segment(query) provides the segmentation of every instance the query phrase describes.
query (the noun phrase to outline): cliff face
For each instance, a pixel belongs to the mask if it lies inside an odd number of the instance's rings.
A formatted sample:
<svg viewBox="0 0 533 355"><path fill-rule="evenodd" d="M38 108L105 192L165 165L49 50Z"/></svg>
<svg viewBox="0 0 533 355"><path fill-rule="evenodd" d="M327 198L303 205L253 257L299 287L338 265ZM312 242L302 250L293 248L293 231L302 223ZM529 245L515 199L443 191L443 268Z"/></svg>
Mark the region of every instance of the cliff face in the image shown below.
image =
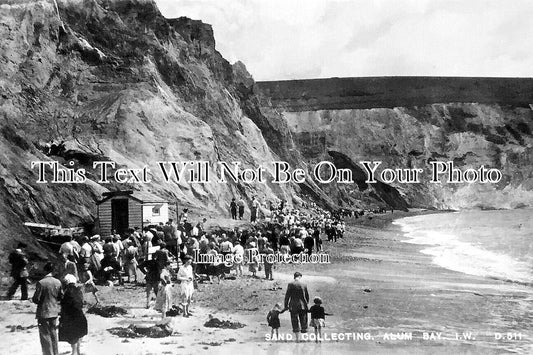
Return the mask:
<svg viewBox="0 0 533 355"><path fill-rule="evenodd" d="M159 12L153 1L58 0L57 9L53 1L14 1L0 6L0 153L0 235L0 250L9 251L16 240L28 240L29 232L21 225L26 221L74 226L82 224L93 226L96 216L96 202L104 191L119 189L143 189L206 214L226 213L231 196L242 194L248 198L256 194L263 200L278 198L295 202L297 186L261 184L252 185L240 183L217 184L167 183L161 180L162 174L153 174L151 184L97 184L92 163L96 160L116 161L118 167L138 168L147 165L156 170L155 161L173 161L196 160L242 162L243 167L255 167L286 159L292 142L282 117L273 115L267 118L257 104L251 77L241 63L233 67L217 52L211 26L188 18L166 19ZM55 159L65 166L87 169L88 182L80 184L37 184L37 169L31 169L30 161ZM49 153L47 143L64 141L65 150ZM299 156L291 155L291 160L297 164ZM269 132L266 140L262 132L267 128Z"/></svg>
<svg viewBox="0 0 533 355"><path fill-rule="evenodd" d="M305 158L312 162L331 158L331 151L342 153L353 161L383 161L378 172L385 168L421 168L425 171L419 184L391 183L412 206L439 208L513 208L533 205L533 112L528 103L533 103L533 79L436 78L409 78L361 78L257 83L287 120L295 141ZM481 165L501 170L504 178L497 184L466 183L456 184L430 184L430 161L453 161L456 167L465 170L469 168L478 169Z"/></svg>
<svg viewBox="0 0 533 355"><path fill-rule="evenodd" d="M6 260L5 255L19 239L29 242L34 253L42 253L22 223L35 222L69 226L85 225L90 229L96 222L96 201L108 190L129 189L148 191L202 214L227 214L228 204L234 195L241 194L249 199L256 194L262 200L286 199L290 204L308 198L328 207L348 206L405 208L409 206L456 207L480 204L497 207L531 202L531 114L523 94L509 95L505 85L495 97L504 100L517 97L514 107L491 104L424 104L417 107L368 109L350 106L355 97L363 98L368 94L377 99L383 87L375 83L363 90L344 85L316 83L303 90L298 86L288 95L286 90L267 90L270 98L263 96L242 62L231 65L217 52L211 26L188 18L165 19L151 0L58 0L26 1L6 1L0 7L0 216L0 260ZM285 160L295 167L311 169L315 162L326 159L353 171L355 184L320 184L310 179L301 184L273 184L164 182L161 174L153 174L150 184L98 183L93 161L115 161L118 167L139 168L147 165L156 172L156 161L239 161L245 168L270 165L272 161ZM488 163L505 171L505 178L500 185L489 187L500 191L495 195L485 186L456 187L450 186L366 184L358 160L383 160L384 164L416 166L431 158L452 158L461 165ZM38 184L37 169L30 166L32 161L57 161L64 167L87 170L87 179L84 183ZM64 149L49 149L50 142L64 142ZM410 94L414 102L422 97L419 90Z"/></svg>

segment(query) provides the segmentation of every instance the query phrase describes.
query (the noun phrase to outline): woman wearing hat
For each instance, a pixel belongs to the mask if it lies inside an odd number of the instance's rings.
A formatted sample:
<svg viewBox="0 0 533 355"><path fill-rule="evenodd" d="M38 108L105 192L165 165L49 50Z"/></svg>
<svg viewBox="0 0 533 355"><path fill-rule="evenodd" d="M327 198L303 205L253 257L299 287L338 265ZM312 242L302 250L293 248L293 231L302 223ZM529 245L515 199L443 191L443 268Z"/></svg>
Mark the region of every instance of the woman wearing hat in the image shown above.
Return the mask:
<svg viewBox="0 0 533 355"><path fill-rule="evenodd" d="M59 329L59 341L65 341L71 344L72 348L72 355L80 355L80 348L81 338L86 335L88 332L87 320L83 312L83 294L80 288L76 284L76 278L73 274L68 274L63 278L66 285L63 296L61 300L61 307Z"/></svg>
<svg viewBox="0 0 533 355"><path fill-rule="evenodd" d="M181 290L182 304L184 313L183 314L185 318L190 316L189 308L194 290L194 285L193 281L194 279L194 275L192 265L192 258L189 254L184 257L184 264L179 270L177 275L177 279L181 282Z"/></svg>

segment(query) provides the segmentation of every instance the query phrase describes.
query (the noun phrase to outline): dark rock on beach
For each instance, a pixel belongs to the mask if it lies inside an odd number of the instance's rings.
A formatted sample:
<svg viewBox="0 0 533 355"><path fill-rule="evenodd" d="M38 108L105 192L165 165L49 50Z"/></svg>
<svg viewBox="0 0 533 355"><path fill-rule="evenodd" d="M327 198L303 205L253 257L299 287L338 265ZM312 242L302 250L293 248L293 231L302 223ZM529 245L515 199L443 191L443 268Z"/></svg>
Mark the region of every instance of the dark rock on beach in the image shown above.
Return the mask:
<svg viewBox="0 0 533 355"><path fill-rule="evenodd" d="M95 305L87 310L87 313L94 314L104 317L109 318L127 314L127 310L121 307L115 306L113 305L109 306Z"/></svg>
<svg viewBox="0 0 533 355"><path fill-rule="evenodd" d="M112 334L124 338L137 338L142 337L157 338L161 338L169 336L172 334L172 329L167 325L153 325L147 326L133 325L133 324L126 328L122 327L118 327L107 329Z"/></svg>
<svg viewBox="0 0 533 355"><path fill-rule="evenodd" d="M232 329L236 329L245 327L247 325L237 322L232 322L228 320L221 320L215 317L210 317L210 319L205 323L204 324L205 327L215 328Z"/></svg>

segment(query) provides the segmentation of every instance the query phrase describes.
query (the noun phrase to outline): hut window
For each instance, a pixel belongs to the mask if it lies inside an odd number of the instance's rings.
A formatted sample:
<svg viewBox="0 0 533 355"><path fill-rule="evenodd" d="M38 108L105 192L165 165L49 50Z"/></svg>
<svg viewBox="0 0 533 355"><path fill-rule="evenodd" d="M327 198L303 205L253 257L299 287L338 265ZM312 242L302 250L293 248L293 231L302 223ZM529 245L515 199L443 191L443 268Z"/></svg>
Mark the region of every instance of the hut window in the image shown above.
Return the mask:
<svg viewBox="0 0 533 355"><path fill-rule="evenodd" d="M161 207L159 206L154 206L152 209L152 215L155 216L160 216L160 211Z"/></svg>

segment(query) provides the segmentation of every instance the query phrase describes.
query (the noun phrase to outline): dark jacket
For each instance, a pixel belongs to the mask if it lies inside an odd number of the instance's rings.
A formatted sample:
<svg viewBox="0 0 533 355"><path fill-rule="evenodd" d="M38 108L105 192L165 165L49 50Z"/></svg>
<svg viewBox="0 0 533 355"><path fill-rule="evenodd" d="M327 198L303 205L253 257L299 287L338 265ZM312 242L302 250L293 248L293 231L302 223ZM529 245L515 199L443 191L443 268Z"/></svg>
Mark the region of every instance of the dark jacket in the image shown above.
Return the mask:
<svg viewBox="0 0 533 355"><path fill-rule="evenodd" d="M38 319L54 318L59 316L60 310L60 301L63 295L61 281L49 275L47 275L36 284L36 289L32 299L33 302L37 304L36 317Z"/></svg>
<svg viewBox="0 0 533 355"><path fill-rule="evenodd" d="M291 312L297 312L303 310L308 310L309 294L306 285L302 283L298 280L293 280L295 281L289 283L287 289L285 297L285 309L287 309Z"/></svg>
<svg viewBox="0 0 533 355"><path fill-rule="evenodd" d="M142 273L146 275L146 281L151 283L158 282L160 278L160 274L157 262L154 260L145 260L140 266L139 264L139 269Z"/></svg>
<svg viewBox="0 0 533 355"><path fill-rule="evenodd" d="M21 252L17 250L15 250L10 254L8 259L12 266L11 275L12 277L16 278L20 277L21 271L26 267L28 262L26 256Z"/></svg>
<svg viewBox="0 0 533 355"><path fill-rule="evenodd" d="M87 320L83 312L83 293L81 289L74 284L70 284L66 286L61 303L61 314L59 330L59 341L65 341L71 344L76 342L88 333L88 329Z"/></svg>

